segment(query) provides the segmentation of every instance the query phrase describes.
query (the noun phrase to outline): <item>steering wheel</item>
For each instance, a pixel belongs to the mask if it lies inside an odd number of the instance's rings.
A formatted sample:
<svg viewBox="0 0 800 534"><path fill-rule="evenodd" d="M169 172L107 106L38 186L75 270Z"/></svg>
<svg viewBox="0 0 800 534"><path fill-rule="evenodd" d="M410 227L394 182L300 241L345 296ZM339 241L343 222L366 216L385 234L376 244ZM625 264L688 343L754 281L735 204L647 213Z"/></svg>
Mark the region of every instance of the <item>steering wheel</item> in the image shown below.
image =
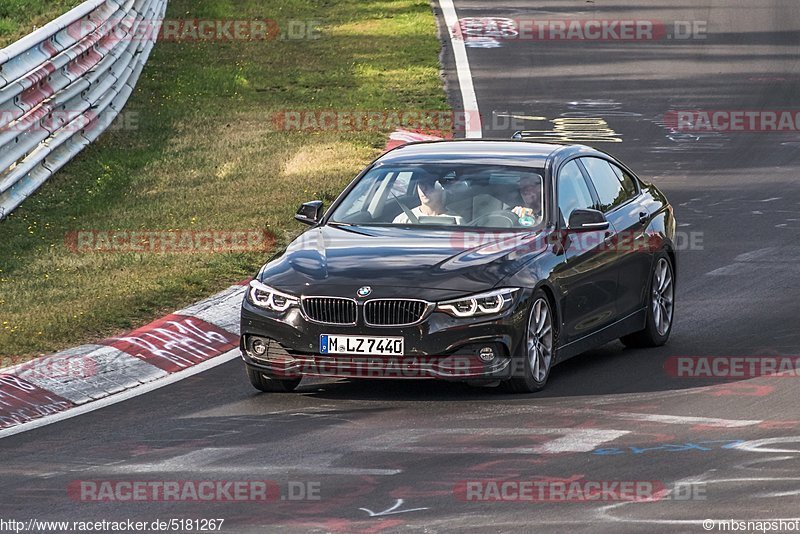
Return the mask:
<svg viewBox="0 0 800 534"><path fill-rule="evenodd" d="M519 218L516 214L509 210L503 210L482 215L468 222L466 226L487 226L509 228L513 227L519 224ZM488 223L493 220L497 221L496 223L489 225Z"/></svg>

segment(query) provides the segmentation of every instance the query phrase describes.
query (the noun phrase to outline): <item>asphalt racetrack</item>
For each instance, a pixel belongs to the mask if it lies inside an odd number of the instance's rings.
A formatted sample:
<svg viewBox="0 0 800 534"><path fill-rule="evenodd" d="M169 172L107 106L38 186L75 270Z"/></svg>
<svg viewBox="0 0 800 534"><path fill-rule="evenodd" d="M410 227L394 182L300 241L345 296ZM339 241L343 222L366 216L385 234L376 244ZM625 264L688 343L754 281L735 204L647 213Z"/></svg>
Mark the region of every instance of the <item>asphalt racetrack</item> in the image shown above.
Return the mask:
<svg viewBox="0 0 800 534"><path fill-rule="evenodd" d="M224 518L222 532L304 531L367 532L408 530L424 532L704 532L704 520L789 520L800 517L800 413L797 376L724 379L705 376L677 376L671 363L678 357L793 356L800 346L800 133L796 131L685 131L668 122L680 110L772 111L795 110L800 89L800 11L796 0L571 1L455 1L458 18L657 21L663 31L652 39L617 40L496 38L486 32L468 43L467 52L485 136L507 138L519 128L543 139L582 140L616 155L665 192L673 204L684 249L679 256L675 325L670 343L661 349L631 350L616 342L556 366L544 393L516 396L444 382L305 380L296 394L257 394L237 360L134 399L0 441L0 517L80 521ZM195 501L99 499L81 481L268 481L272 499ZM625 499L618 488L593 499L579 493L567 499L551 492L521 494L526 482L574 482L627 483L656 488L650 501ZM443 56L449 94L456 108L461 98L450 41ZM513 481L503 488L490 482Z"/></svg>

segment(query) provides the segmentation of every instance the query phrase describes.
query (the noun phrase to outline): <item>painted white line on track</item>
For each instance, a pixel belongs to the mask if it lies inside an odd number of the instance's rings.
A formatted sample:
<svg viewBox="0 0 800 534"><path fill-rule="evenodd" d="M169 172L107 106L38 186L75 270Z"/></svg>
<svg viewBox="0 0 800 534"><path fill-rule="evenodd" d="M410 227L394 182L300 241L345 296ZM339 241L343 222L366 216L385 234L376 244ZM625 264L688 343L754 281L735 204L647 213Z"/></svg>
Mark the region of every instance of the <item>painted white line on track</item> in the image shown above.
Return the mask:
<svg viewBox="0 0 800 534"><path fill-rule="evenodd" d="M395 504L391 507L379 512L375 512L370 509L366 508L358 508L367 513L371 517L376 517L418 511L428 510L430 508L424 507L402 510L398 509L404 504L404 500L398 498Z"/></svg>
<svg viewBox="0 0 800 534"><path fill-rule="evenodd" d="M734 428L757 425L763 422L762 420L738 420L714 418L690 416L682 416L655 414L635 413L618 413L608 412L608 415L624 419L628 419L640 421L655 422L669 424L696 424L727 428Z"/></svg>
<svg viewBox="0 0 800 534"><path fill-rule="evenodd" d="M711 417L691 416L629 412L617 412L610 410L604 410L587 408L581 409L565 409L558 410L562 415L598 415L617 419L682 425L702 425L726 428L735 428L760 425L764 420L747 420L716 418ZM692 390L684 390L674 393L683 394L701 391L712 391L715 386L707 386ZM592 402L603 404L602 398ZM625 400L638 400L637 397ZM660 398L668 398L674 394ZM523 411L517 413L529 413ZM615 402L619 402L618 398Z"/></svg>
<svg viewBox="0 0 800 534"><path fill-rule="evenodd" d="M784 437L777 437L746 441L732 446L731 448L744 451L762 453L799 453L800 449L796 448L767 448L766 445L773 445L787 443L800 443L800 436L788 436Z"/></svg>
<svg viewBox="0 0 800 534"><path fill-rule="evenodd" d="M465 138L482 138L482 126L470 68L465 43L460 31L460 23L452 0L438 0L442 11L449 35L454 55L464 111L466 116L466 123Z"/></svg>
<svg viewBox="0 0 800 534"><path fill-rule="evenodd" d="M205 361L194 366L121 393L114 395L54 414L50 415L0 431L0 439L24 432L32 430L87 413L139 396L190 377L240 357L238 347L221 355Z"/></svg>

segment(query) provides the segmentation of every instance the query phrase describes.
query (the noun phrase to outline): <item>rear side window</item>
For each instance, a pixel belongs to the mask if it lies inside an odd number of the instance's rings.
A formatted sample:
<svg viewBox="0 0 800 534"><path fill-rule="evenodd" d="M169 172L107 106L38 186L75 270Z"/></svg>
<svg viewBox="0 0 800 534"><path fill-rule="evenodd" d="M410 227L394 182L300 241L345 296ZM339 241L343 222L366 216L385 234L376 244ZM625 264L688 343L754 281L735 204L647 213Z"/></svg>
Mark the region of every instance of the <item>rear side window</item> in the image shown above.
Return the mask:
<svg viewBox="0 0 800 534"><path fill-rule="evenodd" d="M571 214L575 209L590 209L594 207L594 202L583 175L575 160L572 160L562 167L558 177L558 206L563 218L564 222L568 222Z"/></svg>
<svg viewBox="0 0 800 534"><path fill-rule="evenodd" d="M585 157L580 159L586 168L595 187L600 203L599 209L604 212L608 212L631 198L632 194L623 187L623 183L607 161L599 158L589 157ZM635 195L635 185L633 190Z"/></svg>
<svg viewBox="0 0 800 534"><path fill-rule="evenodd" d="M635 196L638 191L634 178L628 173L618 166L612 163L610 163L611 168L615 173L622 184L623 188L629 196Z"/></svg>

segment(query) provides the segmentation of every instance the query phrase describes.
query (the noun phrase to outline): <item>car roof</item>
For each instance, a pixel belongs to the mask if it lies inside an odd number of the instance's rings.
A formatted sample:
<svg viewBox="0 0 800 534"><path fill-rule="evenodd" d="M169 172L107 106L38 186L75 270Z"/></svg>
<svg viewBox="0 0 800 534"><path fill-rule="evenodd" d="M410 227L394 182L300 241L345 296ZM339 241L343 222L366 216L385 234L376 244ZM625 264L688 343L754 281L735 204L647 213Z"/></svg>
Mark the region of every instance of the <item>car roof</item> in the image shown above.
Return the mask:
<svg viewBox="0 0 800 534"><path fill-rule="evenodd" d="M447 140L410 143L391 150L379 158L376 164L432 163L473 164L514 165L544 168L549 157L563 149L572 149L585 153L591 152L598 153L593 149L580 145L533 142L517 140L491 140L477 139L475 140Z"/></svg>

